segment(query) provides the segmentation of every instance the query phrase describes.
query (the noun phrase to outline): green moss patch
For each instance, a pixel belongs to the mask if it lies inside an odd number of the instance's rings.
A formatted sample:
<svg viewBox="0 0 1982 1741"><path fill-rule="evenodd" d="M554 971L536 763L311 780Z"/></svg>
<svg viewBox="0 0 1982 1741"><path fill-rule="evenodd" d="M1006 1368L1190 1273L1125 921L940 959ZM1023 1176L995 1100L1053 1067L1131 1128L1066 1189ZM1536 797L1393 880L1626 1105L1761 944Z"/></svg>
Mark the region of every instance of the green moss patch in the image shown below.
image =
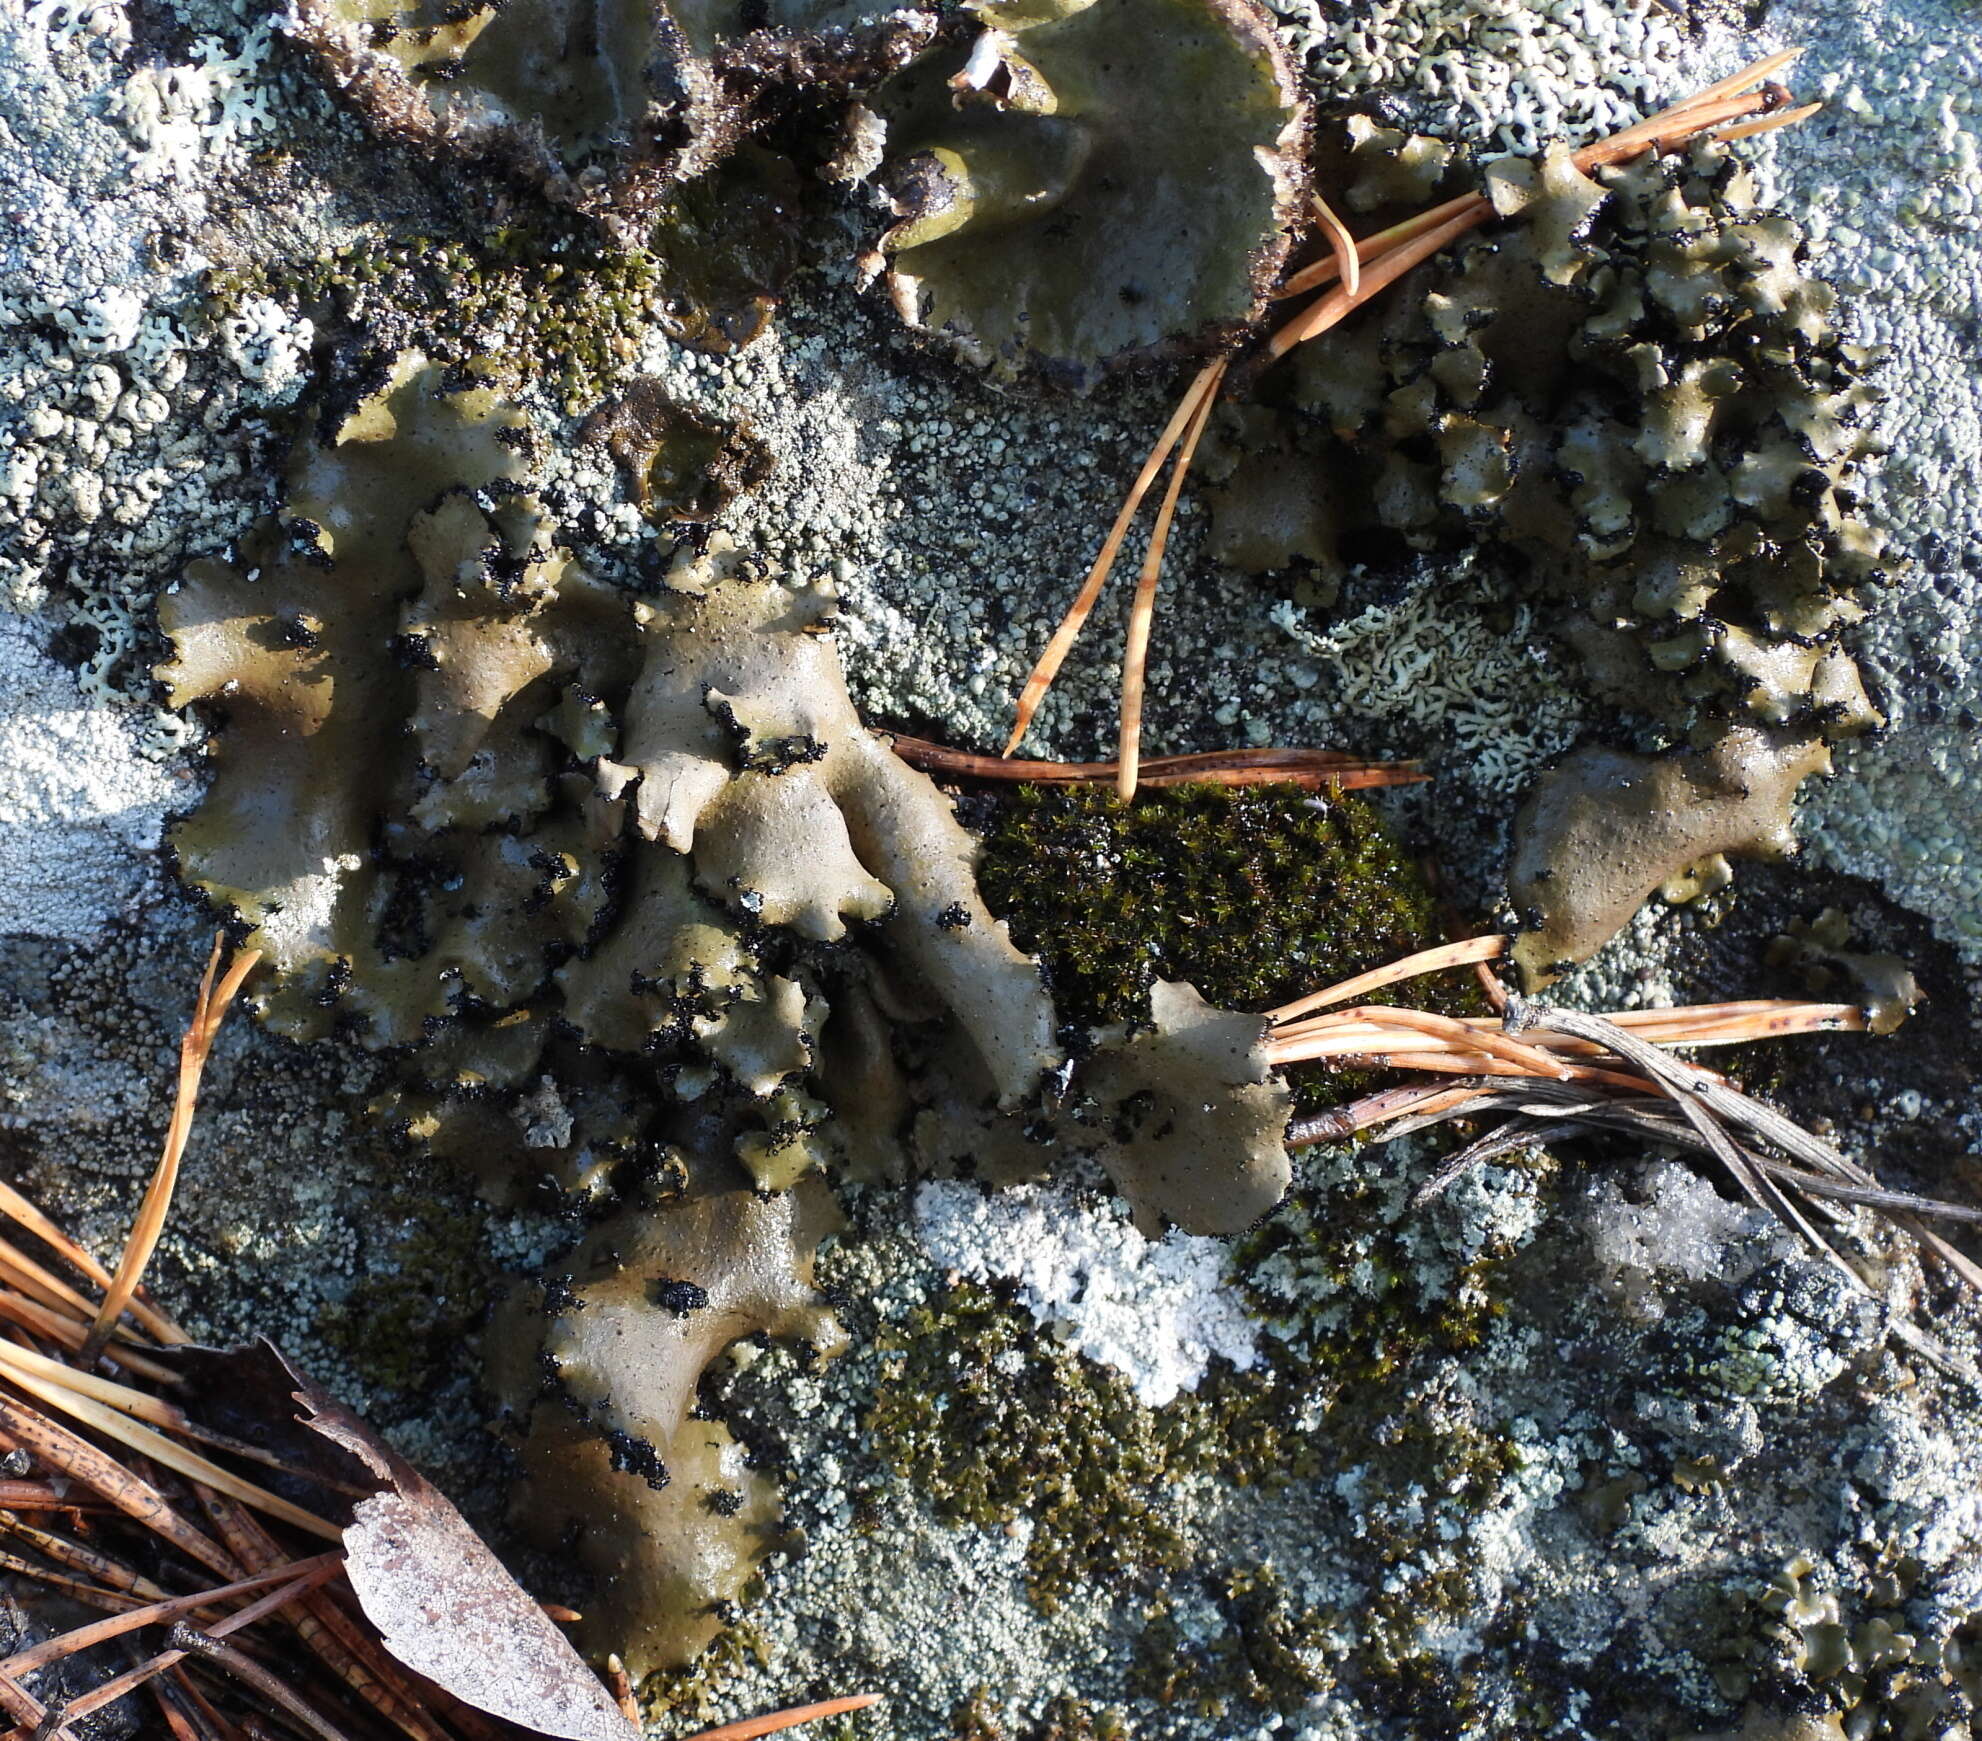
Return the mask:
<svg viewBox="0 0 1982 1741"><path fill-rule="evenodd" d="M1126 805L1099 788L1023 788L999 804L986 830L980 881L993 912L1008 920L1016 943L1041 957L1064 1016L1091 1025L1147 1019L1149 985L1157 977L1189 981L1212 1005L1260 1011L1306 991L1442 940L1433 900L1416 868L1373 806L1350 795L1312 794L1281 786L1238 788L1192 785L1148 790Z"/></svg>

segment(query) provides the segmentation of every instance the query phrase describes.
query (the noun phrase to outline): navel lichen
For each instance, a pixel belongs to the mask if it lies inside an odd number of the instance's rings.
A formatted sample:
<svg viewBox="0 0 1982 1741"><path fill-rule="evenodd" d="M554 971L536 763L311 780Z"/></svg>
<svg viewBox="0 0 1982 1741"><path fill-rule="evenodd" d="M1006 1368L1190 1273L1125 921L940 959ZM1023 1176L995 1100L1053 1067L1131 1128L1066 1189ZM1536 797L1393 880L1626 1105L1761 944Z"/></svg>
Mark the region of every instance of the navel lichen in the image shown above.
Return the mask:
<svg viewBox="0 0 1982 1741"><path fill-rule="evenodd" d="M1490 165L1484 184L1503 222L1422 268L1381 305L1295 352L1286 400L1310 452L1331 534L1273 535L1230 522L1252 499L1227 486L1222 544L1274 568L1307 553L1327 585L1343 572L1342 540L1380 532L1424 551L1482 542L1500 549L1517 584L1562 604L1558 630L1582 657L1597 696L1677 729L1726 718L1845 737L1879 724L1839 635L1863 614L1857 590L1882 577L1879 535L1855 517L1855 473L1874 451L1867 353L1842 341L1830 320L1835 293L1805 271L1803 235L1789 218L1763 209L1750 175L1724 147L1698 146L1683 160L1652 155L1586 177L1562 152ZM1334 162L1348 204L1386 211L1406 166L1427 191L1442 184L1452 152L1362 124Z"/></svg>
<svg viewBox="0 0 1982 1741"><path fill-rule="evenodd" d="M525 1477L514 1499L518 1522L545 1549L573 1553L592 1582L583 1639L596 1654L619 1653L635 1676L688 1664L714 1637L775 1534L777 1492L720 1421L696 1418L698 1387L712 1362L745 1335L768 1335L804 1341L823 1359L839 1351L845 1338L812 1285L813 1249L837 1221L829 1193L817 1182L768 1198L741 1187L733 1184L651 1209L630 1209L600 1223L568 1260L570 1272L512 1297L492 1328L505 1405L518 1429Z"/></svg>
<svg viewBox="0 0 1982 1741"><path fill-rule="evenodd" d="M1436 260L1262 381L1263 404L1227 414L1218 438L1213 549L1252 568L1289 570L1303 602L1330 600L1352 565L1483 545L1517 593L1546 600L1553 629L1581 660L1590 692L1656 743L1683 737L1726 761L1760 733L1814 747L1797 761L1796 779L1829 765L1818 747L1881 724L1842 636L1863 614L1861 589L1883 578L1879 535L1856 517L1857 476L1874 452L1867 352L1844 342L1832 324L1833 291L1808 273L1802 233L1788 217L1764 209L1750 175L1725 147L1700 145L1682 159L1652 155L1586 176L1564 152L1492 163L1482 178L1501 222ZM1354 120L1335 139L1321 176L1374 225L1476 177L1460 151ZM1693 862L1683 810L1669 831L1640 830L1640 888L1570 922L1576 944L1549 958L1582 960L1651 890ZM1517 851L1560 856L1561 841L1527 840ZM1562 941L1526 940L1529 955Z"/></svg>
<svg viewBox="0 0 1982 1741"><path fill-rule="evenodd" d="M965 10L981 31L966 50L924 62L873 100L886 125L884 184L896 221L881 241L892 299L903 319L1001 375L1032 367L1067 384L1086 385L1105 368L1206 348L1245 330L1261 316L1299 220L1304 116L1293 77L1269 20L1250 0L1049 0L1044 4L970 0Z"/></svg>
<svg viewBox="0 0 1982 1741"><path fill-rule="evenodd" d="M1622 927L1654 891L1677 881L1695 891L1725 870L1725 855L1778 858L1795 851L1791 804L1800 781L1830 767L1829 750L1817 739L1736 725L1709 749L1648 756L1586 744L1540 777L1514 822L1515 846L1508 874L1510 894L1523 929L1512 953L1530 988L1586 959Z"/></svg>
<svg viewBox="0 0 1982 1741"><path fill-rule="evenodd" d="M603 586L572 563L528 487L521 417L415 359L402 360L389 382L294 462L285 519L259 532L244 570L203 564L163 606L174 703L217 697L229 715L208 800L173 835L185 874L244 920L275 972L257 996L264 1017L296 1038L355 1023L370 1044L405 1054L410 1087L395 1116L439 1148L476 1151L484 1169L550 1164L569 1187L601 1190L614 1156L630 1155L659 1104L722 1083L752 1111L738 1148L769 1183L820 1158L825 1109L802 1089L819 1044L870 1048L878 958L799 952L875 924L896 952L889 1007L911 997L923 1020L954 1009L996 1096L1016 1102L1054 1059L1051 1011L1034 969L982 907L970 871L976 849L938 793L859 726L836 669L827 592L781 585L715 538L705 558L682 557L643 595ZM843 1041L824 1035L834 1002L850 1024Z"/></svg>

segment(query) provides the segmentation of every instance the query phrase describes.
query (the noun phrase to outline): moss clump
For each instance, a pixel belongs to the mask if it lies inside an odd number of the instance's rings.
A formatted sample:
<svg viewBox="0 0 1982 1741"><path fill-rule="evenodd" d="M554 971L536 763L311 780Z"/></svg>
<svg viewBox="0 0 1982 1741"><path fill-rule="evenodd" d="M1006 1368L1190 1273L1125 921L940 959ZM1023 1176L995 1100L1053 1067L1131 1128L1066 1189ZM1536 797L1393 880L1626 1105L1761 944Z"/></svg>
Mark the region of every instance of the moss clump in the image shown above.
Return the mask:
<svg viewBox="0 0 1982 1741"><path fill-rule="evenodd" d="M1164 1705L1191 1703L1208 1716L1222 1716L1233 1700L1288 1713L1335 1685L1333 1661L1341 1655L1343 1640L1334 1630L1334 1616L1294 1602L1277 1570L1269 1564L1229 1571L1213 1593L1223 1626L1209 1638L1192 1638L1180 1624L1173 1602L1159 1598L1137 1643L1133 1676L1138 1691Z"/></svg>
<svg viewBox="0 0 1982 1741"><path fill-rule="evenodd" d="M762 332L779 291L796 264L796 176L788 164L752 150L708 180L671 197L643 246L615 246L577 218L552 212L491 229L469 240L425 237L369 238L315 259L211 271L203 283L216 324L254 297L308 314L319 325L359 329L383 349L413 348L447 366L472 366L478 374L512 388L543 381L573 415L590 407L630 375L642 338L656 325L679 343L715 353L737 350Z"/></svg>
<svg viewBox="0 0 1982 1741"><path fill-rule="evenodd" d="M1132 1731L1119 1711L1097 1708L1065 1694L1051 1701L1036 1720L1016 1729L1003 1722L985 1687L978 1687L970 1700L959 1706L952 1715L952 1741L1127 1741Z"/></svg>
<svg viewBox="0 0 1982 1741"><path fill-rule="evenodd" d="M1188 1556L1185 1539L1167 1512L1165 1489L1196 1456L1194 1409L1183 1404L1156 1411L1139 1404L1126 1380L1053 1343L1024 1310L966 1283L911 1312L880 1336L881 1374L867 1426L882 1456L947 1521L992 1529L1026 1516L1034 1526L1027 1550L1028 1594L1049 1612L1074 1584L1181 1566Z"/></svg>
<svg viewBox="0 0 1982 1741"><path fill-rule="evenodd" d="M1015 942L1040 956L1064 1017L1092 1025L1148 1019L1150 984L1158 977L1187 981L1217 1007L1260 1011L1321 985L1442 940L1433 900L1418 872L1373 807L1351 795L1307 793L1281 786L1238 788L1193 785L1147 791L1126 805L1102 790L1024 788L998 804L985 826L980 881L992 910L1008 919Z"/></svg>
<svg viewBox="0 0 1982 1741"><path fill-rule="evenodd" d="M482 1241L482 1221L458 1186L440 1167L418 1164L399 1185L367 1200L366 1222L374 1237L363 1271L344 1298L330 1309L320 1329L327 1343L353 1360L368 1380L412 1397L458 1375L462 1342L481 1317L490 1297L491 1265Z"/></svg>
<svg viewBox="0 0 1982 1741"><path fill-rule="evenodd" d="M691 1665L683 1669L658 1669L642 1679L638 1690L642 1713L650 1725L696 1729L712 1725L716 1719L714 1699L726 1686L747 1671L768 1666L772 1651L757 1628L745 1618L728 1622ZM745 1587L745 1600L754 1602L761 1593L761 1580L753 1578Z"/></svg>

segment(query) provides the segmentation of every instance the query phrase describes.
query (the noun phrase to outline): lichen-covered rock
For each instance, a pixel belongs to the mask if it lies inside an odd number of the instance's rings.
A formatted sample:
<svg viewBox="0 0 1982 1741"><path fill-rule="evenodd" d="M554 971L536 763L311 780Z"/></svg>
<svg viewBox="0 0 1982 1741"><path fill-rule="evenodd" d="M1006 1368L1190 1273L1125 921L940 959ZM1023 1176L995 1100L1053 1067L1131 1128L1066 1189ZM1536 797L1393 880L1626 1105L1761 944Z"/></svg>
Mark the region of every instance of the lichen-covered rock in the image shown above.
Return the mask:
<svg viewBox="0 0 1982 1741"><path fill-rule="evenodd" d="M1597 746L1580 747L1542 776L1516 817L1508 888L1523 929L1512 955L1531 990L1596 952L1659 886L1720 855L1779 858L1795 851L1791 804L1802 780L1829 767L1829 750L1814 737L1775 733L1744 725L1733 727L1710 749L1649 756Z"/></svg>
<svg viewBox="0 0 1982 1741"><path fill-rule="evenodd" d="M670 187L705 173L759 127L781 103L848 94L880 82L929 41L935 22L927 12L808 0L762 18L746 6L662 0L519 0L446 8L420 0L302 0L291 25L334 83L389 137L518 170L562 201L627 227L652 219Z"/></svg>
<svg viewBox="0 0 1982 1741"><path fill-rule="evenodd" d="M713 1637L775 1535L776 1491L719 1421L691 1418L703 1374L728 1347L748 1334L794 1339L828 1359L844 1346L845 1337L813 1285L813 1256L820 1238L838 1224L829 1192L815 1182L768 1199L735 1187L650 1210L629 1209L600 1224L568 1259L569 1274L547 1286L524 1289L505 1303L489 1339L500 1347L504 1405L518 1427L525 1475L513 1505L521 1525L546 1548L572 1553L597 1587L585 1606L583 1642L598 1655L616 1650L636 1677L690 1662Z"/></svg>
<svg viewBox="0 0 1982 1741"><path fill-rule="evenodd" d="M1030 367L1066 384L1085 385L1107 367L1207 348L1246 330L1261 316L1299 220L1304 114L1284 52L1253 0L1052 0L1040 6L973 0L966 9L982 30L965 54L922 63L874 101L886 124L884 183L896 220L881 242L892 300L904 320L1000 375Z"/></svg>
<svg viewBox="0 0 1982 1741"><path fill-rule="evenodd" d="M617 462L639 507L656 524L708 522L736 496L760 484L772 469L769 453L748 432L681 407L652 378L640 378L586 420L580 438L602 444Z"/></svg>
<svg viewBox="0 0 1982 1741"><path fill-rule="evenodd" d="M1556 629L1580 656L1597 697L1679 728L1727 719L1817 731L1832 742L1880 724L1840 633L1863 615L1859 589L1881 578L1880 536L1855 516L1855 474L1874 452L1866 351L1843 342L1832 322L1833 291L1808 273L1798 225L1761 204L1751 176L1724 147L1699 146L1686 158L1650 157L1585 176L1564 153L1492 164L1484 185L1503 221L1421 269L1375 306L1293 354L1291 378L1262 384L1287 406L1278 425L1237 441L1260 448L1216 494L1213 546L1243 565L1277 569L1301 558L1325 593L1346 569L1342 538L1380 532L1418 550L1497 547L1516 585L1550 601ZM1362 124L1329 168L1349 207L1383 214L1461 185L1450 148ZM1288 446L1304 449L1315 493L1290 498Z"/></svg>
<svg viewBox="0 0 1982 1741"><path fill-rule="evenodd" d="M950 1023L1003 1104L1017 1104L1057 1059L1051 1006L1036 970L984 908L972 877L977 848L937 789L860 726L837 668L829 591L783 585L715 536L636 593L603 586L568 557L527 484L527 445L519 415L410 357L381 389L295 460L284 517L263 529L244 569L202 564L163 605L175 657L162 669L176 705L212 698L226 712L209 798L172 836L184 875L243 920L274 970L256 993L264 1018L297 1039L343 1024L405 1059L395 1119L436 1148L472 1156L484 1170L548 1164L570 1187L603 1188L602 1166L637 1147L657 1105L720 1088L744 1110L735 1142L770 1185L826 1151L813 1060L837 1000L848 1007L839 1048L888 1045L850 1012L871 1009L877 975L895 1021ZM852 925L879 949L834 950Z"/></svg>
<svg viewBox="0 0 1982 1741"><path fill-rule="evenodd" d="M1791 920L1785 934L1773 940L1764 955L1768 966L1797 973L1805 990L1813 994L1852 997L1862 1006L1870 1031L1881 1036L1895 1032L1922 1000L1925 993L1905 960L1891 953L1855 951L1848 947L1851 940L1851 922L1841 910L1831 906L1812 918Z"/></svg>
<svg viewBox="0 0 1982 1741"><path fill-rule="evenodd" d="M1274 1207L1287 1190L1291 1175L1284 1138L1293 1096L1266 1056L1264 1019L1214 1009L1188 984L1157 980L1151 988L1151 1021L1146 1030L1109 1033L1080 1076L1080 1089L1095 1103L1090 1115L1105 1133L1098 1156L1146 1234L1171 1222L1195 1234L1237 1234Z"/></svg>
<svg viewBox="0 0 1982 1741"><path fill-rule="evenodd" d="M636 592L595 581L563 550L537 497L522 419L488 394L410 356L324 438L298 453L283 518L259 532L246 569L202 564L164 605L173 702L214 701L226 712L209 798L172 836L183 874L241 920L273 969L253 994L266 1021L299 1040L342 1026L400 1059L387 1120L434 1151L459 1156L499 1187L547 1170L566 1190L608 1196L616 1169L656 1150L679 1104L707 1105L758 1187L782 1191L828 1160L868 1178L964 1169L994 1178L1039 1177L1071 1152L1095 1151L1147 1227L1169 1218L1192 1232L1236 1231L1285 1189L1287 1090L1265 1065L1259 1019L1215 1010L1192 989L1161 978L1047 1097L1061 1026L1039 968L987 909L975 876L980 849L939 791L858 721L837 663L829 589L786 584L748 563L719 533Z"/></svg>

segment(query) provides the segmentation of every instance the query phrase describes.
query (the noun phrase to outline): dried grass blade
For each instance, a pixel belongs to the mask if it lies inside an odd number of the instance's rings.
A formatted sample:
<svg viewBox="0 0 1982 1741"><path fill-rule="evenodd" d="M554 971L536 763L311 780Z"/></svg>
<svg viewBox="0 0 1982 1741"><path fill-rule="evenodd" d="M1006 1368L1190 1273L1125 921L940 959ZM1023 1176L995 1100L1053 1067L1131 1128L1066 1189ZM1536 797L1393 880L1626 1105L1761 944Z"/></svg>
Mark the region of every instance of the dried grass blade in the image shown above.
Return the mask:
<svg viewBox="0 0 1982 1741"><path fill-rule="evenodd" d="M1141 502L1210 388L1216 385L1215 371L1222 374L1222 359L1199 373L1185 392L1133 484L1082 587L1025 682L1015 712L1015 725L1003 753L1008 756L1017 748L1098 599Z"/></svg>
<svg viewBox="0 0 1982 1741"><path fill-rule="evenodd" d="M0 1366L14 1361L50 1384L91 1399L154 1426L206 1444L316 1486L362 1499L374 1490L335 1480L290 1463L260 1448L193 1422L180 1407L146 1393L0 1340Z"/></svg>
<svg viewBox="0 0 1982 1741"><path fill-rule="evenodd" d="M5 1240L0 1240L0 1281L11 1283L17 1291L35 1300L46 1308L74 1318L85 1328L94 1316L95 1308L83 1295Z"/></svg>
<svg viewBox="0 0 1982 1741"><path fill-rule="evenodd" d="M54 1562L89 1575L108 1588L148 1601L168 1599L168 1591L108 1554L57 1535L30 1524L13 1511L0 1508L0 1530L13 1536Z"/></svg>
<svg viewBox="0 0 1982 1741"><path fill-rule="evenodd" d="M21 1556L0 1550L0 1570L29 1580L88 1606L120 1614L139 1604L139 1599L63 1573L53 1571Z"/></svg>
<svg viewBox="0 0 1982 1741"><path fill-rule="evenodd" d="M1441 1115L1443 1107L1462 1103L1478 1091L1472 1085L1452 1086L1415 1083L1382 1090L1345 1104L1302 1116L1291 1122L1284 1138L1289 1148L1313 1146L1320 1143L1346 1140L1362 1131L1422 1112L1430 1122Z"/></svg>
<svg viewBox="0 0 1982 1741"><path fill-rule="evenodd" d="M1330 786L1341 790L1422 783L1427 777L1415 762L1370 762L1336 750L1279 748L1205 751L1144 760L1139 783L1152 786L1195 782L1221 784L1294 784L1310 790ZM1119 773L1119 761L1077 763L988 756L957 750L903 733L884 733L899 758L925 772L951 778L1048 785L1113 784Z"/></svg>
<svg viewBox="0 0 1982 1741"><path fill-rule="evenodd" d="M73 1352L79 1351L88 1337L88 1323L39 1304L25 1294L0 1288L0 1316L24 1327L39 1336ZM178 1376L160 1363L133 1352L121 1339L115 1338L103 1348L103 1357L129 1373L163 1384L176 1383Z"/></svg>
<svg viewBox="0 0 1982 1741"><path fill-rule="evenodd" d="M1659 112L1640 125L1649 125L1676 118L1723 98L1741 94L1769 80L1796 62L1806 52L1802 46L1794 46L1765 56Z"/></svg>
<svg viewBox="0 0 1982 1741"><path fill-rule="evenodd" d="M1472 204L1437 226L1367 263L1357 293L1351 296L1344 287L1337 287L1276 331L1265 346L1269 361L1331 329L1362 303L1493 216L1492 206L1483 198L1476 198Z"/></svg>
<svg viewBox="0 0 1982 1741"><path fill-rule="evenodd" d="M1447 1039L1523 1067L1536 1074L1565 1081L1571 1079L1572 1069L1541 1049L1461 1020L1424 1011L1385 1005L1359 1005L1341 1013L1344 1020L1360 1018Z"/></svg>
<svg viewBox="0 0 1982 1741"><path fill-rule="evenodd" d="M41 1642L0 1661L0 1676L17 1678L147 1625L165 1623L231 1599L306 1578L335 1576L342 1567L341 1555L326 1554L284 1564L219 1587L151 1603Z"/></svg>
<svg viewBox="0 0 1982 1741"><path fill-rule="evenodd" d="M13 1733L22 1734L31 1733L46 1717L46 1708L7 1674L0 1672L0 1708L20 1726Z"/></svg>
<svg viewBox="0 0 1982 1741"><path fill-rule="evenodd" d="M1409 241L1442 224L1463 210L1471 209L1479 195L1462 195L1358 241L1355 245L1359 266L1365 265L1391 249ZM1282 300L1336 282L1340 276L1340 265L1332 253L1329 257L1314 262L1289 277L1274 294L1275 300Z"/></svg>
<svg viewBox="0 0 1982 1741"><path fill-rule="evenodd" d="M349 1737L273 1673L242 1652L182 1623L173 1627L168 1636L175 1653L196 1654L219 1665L322 1741L350 1741Z"/></svg>
<svg viewBox="0 0 1982 1741"><path fill-rule="evenodd" d="M86 1365L93 1361L136 1292L164 1228L193 1121L201 1078L226 1009L261 958L258 950L239 950L216 986L224 939L216 935L192 1022L182 1040L177 1093L161 1156L149 1183L118 1268L99 1309L81 1357Z"/></svg>
<svg viewBox="0 0 1982 1741"><path fill-rule="evenodd" d="M1339 278L1348 294L1353 297L1360 293L1361 263L1356 242L1347 227L1317 190L1311 196L1311 206L1329 241Z"/></svg>
<svg viewBox="0 0 1982 1741"><path fill-rule="evenodd" d="M1126 802L1136 794L1139 771L1142 715L1148 644L1167 541L1182 489L1223 379L1227 359L1219 358L1200 378L1205 384L1197 410L1186 429L1152 527L1131 608L1124 655L1119 712L1117 796Z"/></svg>
<svg viewBox="0 0 1982 1741"><path fill-rule="evenodd" d="M1718 141L1733 142L1801 123L1819 113L1826 106L1820 102L1813 102L1777 111L1753 120L1716 130L1712 135Z"/></svg>

